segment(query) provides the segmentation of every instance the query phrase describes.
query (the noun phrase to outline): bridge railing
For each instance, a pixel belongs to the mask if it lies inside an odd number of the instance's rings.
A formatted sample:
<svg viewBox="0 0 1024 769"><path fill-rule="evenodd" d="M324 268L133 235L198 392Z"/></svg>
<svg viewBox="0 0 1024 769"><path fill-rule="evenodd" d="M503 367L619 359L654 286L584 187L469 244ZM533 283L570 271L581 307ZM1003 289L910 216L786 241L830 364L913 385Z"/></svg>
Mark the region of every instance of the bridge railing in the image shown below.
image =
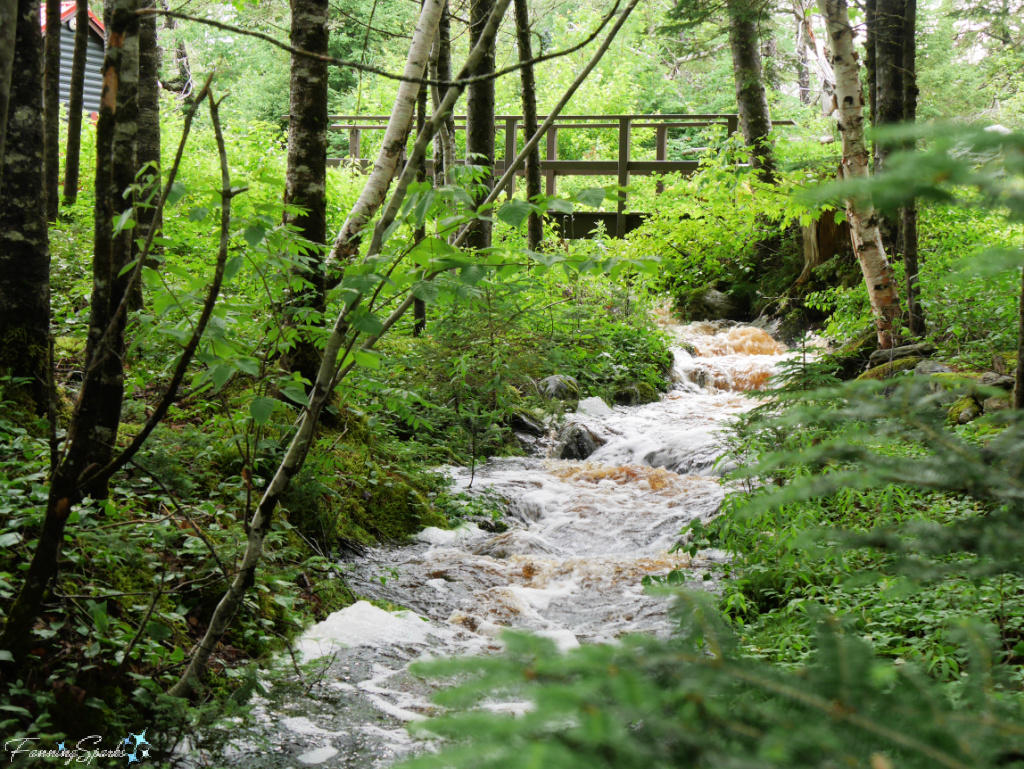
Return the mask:
<svg viewBox="0 0 1024 769"><path fill-rule="evenodd" d="M645 176L677 172L685 176L693 174L700 164L695 160L667 160L667 146L669 130L723 126L729 136L738 130L738 115L729 113L689 114L559 115L546 133L540 165L547 196L556 195L557 179L563 176L612 176L621 188L627 187L632 176ZM558 158L558 135L561 130L617 129L617 157L613 160L567 160ZM330 165L351 165L365 172L371 169L374 161L361 156L363 131L385 131L389 115L329 115L331 131L347 131L349 140L349 158L329 158ZM517 154L524 120L521 115L500 115L495 117L495 144L500 148L500 137L504 137L504 153L496 152L494 174L500 176ZM636 216L628 217L626 213L627 197L624 191L619 197L615 214L593 214L606 222L609 234L622 238L635 224ZM636 160L632 158L633 129L655 129L655 160ZM503 191L511 198L515 194L516 181L514 176ZM465 130L465 116L455 116L456 132ZM433 173L433 160L427 159L427 173ZM776 125L793 125L792 121L777 121ZM465 159L456 159L455 163L464 164ZM660 181L656 191L663 191ZM547 116L540 115L539 123Z"/></svg>

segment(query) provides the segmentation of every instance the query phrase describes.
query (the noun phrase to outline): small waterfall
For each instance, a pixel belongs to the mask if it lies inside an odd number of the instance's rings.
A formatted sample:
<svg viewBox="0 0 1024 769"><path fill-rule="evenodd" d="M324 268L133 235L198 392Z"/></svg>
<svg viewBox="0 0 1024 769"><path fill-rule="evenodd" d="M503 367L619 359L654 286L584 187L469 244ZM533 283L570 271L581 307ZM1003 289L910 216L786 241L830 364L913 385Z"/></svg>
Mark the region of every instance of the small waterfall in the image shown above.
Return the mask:
<svg viewBox="0 0 1024 769"><path fill-rule="evenodd" d="M644 594L641 578L684 568L699 585L710 564L725 558L721 552L668 553L682 528L696 518L713 517L723 497L716 460L722 449L717 433L729 418L755 405L742 392L762 389L786 350L761 329L717 322L667 327L676 336L674 386L659 402L637 407L615 407L608 416L572 416L605 441L586 462L534 458L496 458L477 468L472 493L487 489L507 501L509 530L495 535L471 525L454 531L425 529L411 546L378 548L354 565L348 583L358 595L407 607L410 611L391 614L364 601L337 613L305 634L298 647L311 659L334 655L316 696L273 706L264 702L266 737L279 748L261 758L248 754L236 765L282 767L294 764L365 767L389 765L416 746L400 727L434 712L425 685L406 673L408 662L423 655L447 656L500 649L499 633L506 628L526 629L552 638L562 649L593 642L611 642L627 632L671 633L664 600ZM457 468L450 471L457 487L469 490L470 472Z"/></svg>

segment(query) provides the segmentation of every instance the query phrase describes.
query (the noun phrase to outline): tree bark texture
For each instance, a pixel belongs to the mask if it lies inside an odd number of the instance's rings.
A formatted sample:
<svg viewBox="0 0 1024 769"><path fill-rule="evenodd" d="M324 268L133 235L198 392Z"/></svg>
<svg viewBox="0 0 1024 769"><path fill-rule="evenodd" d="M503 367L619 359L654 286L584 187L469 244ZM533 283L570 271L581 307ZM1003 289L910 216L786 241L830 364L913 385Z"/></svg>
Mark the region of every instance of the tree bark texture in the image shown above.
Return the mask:
<svg viewBox="0 0 1024 769"><path fill-rule="evenodd" d="M429 87L422 84L417 98L416 131L417 138L424 130L427 119L427 98ZM426 302L418 297L414 302L413 309L414 318L413 337L419 337L426 329ZM427 181L426 164L426 156L424 153L420 158L416 168L416 180L419 184ZM425 227L418 227L413 234L416 242L422 241L426 235Z"/></svg>
<svg viewBox="0 0 1024 769"><path fill-rule="evenodd" d="M434 169L435 187L441 187L450 182L451 171L456 158L454 117L450 113L444 116L441 126L435 137L435 164ZM432 69L435 80L451 81L451 48L449 3L445 2L439 21L436 40L432 49ZM442 96L436 86L432 86L432 105L435 113L439 107Z"/></svg>
<svg viewBox="0 0 1024 769"><path fill-rule="evenodd" d="M60 126L59 117L59 80L60 70L61 4L60 0L46 0L45 10L46 18L46 32L43 55L44 153L44 181L42 201L45 206L46 216L49 223L57 220L58 206L60 150L59 145Z"/></svg>
<svg viewBox="0 0 1024 769"><path fill-rule="evenodd" d="M876 98L877 94L876 67L877 38L876 19L877 0L865 0L864 4L865 22L865 73L868 97L869 117L871 125L876 125Z"/></svg>
<svg viewBox="0 0 1024 769"><path fill-rule="evenodd" d="M775 160L769 137L771 126L767 97L764 85L761 56L758 42L757 11L748 0L726 0L729 17L729 39L732 59L740 126L746 145L752 150L751 163L759 172L759 176L765 183L773 183L775 174Z"/></svg>
<svg viewBox="0 0 1024 769"><path fill-rule="evenodd" d="M328 110L328 63L303 56L292 55L291 63L288 152L285 203L303 208L302 214L285 213L285 222L298 228L299 234L317 246L307 254L308 263L301 276L311 285L292 299L290 311L307 317L311 312L315 318L291 319L294 324L321 327L326 305L326 289L323 267L323 251L327 240L326 197ZM329 0L291 0L291 44L297 48L327 56L329 37ZM300 331L295 347L288 356L288 366L310 382L316 381L320 354L309 332Z"/></svg>
<svg viewBox="0 0 1024 769"><path fill-rule="evenodd" d="M525 64L521 70L522 106L524 122L524 135L528 139L536 133L538 125L536 91L536 87L533 64ZM527 62L533 58L527 0L515 0L514 7L517 35L518 50L520 62ZM526 191L527 200L536 201L542 193L542 183L539 146L535 146L527 156L525 165ZM539 214L531 212L527 222L527 239L528 247L532 252L540 249L543 237L543 223Z"/></svg>
<svg viewBox="0 0 1024 769"><path fill-rule="evenodd" d="M49 395L49 320L50 310L48 234L45 209L40 204L40 191L43 185L43 142L42 39L39 21L40 0L19 0L16 17L16 39L12 64L13 73L6 129L6 148L0 180L0 370L13 376L29 378L28 391L37 411L45 413Z"/></svg>
<svg viewBox="0 0 1024 769"><path fill-rule="evenodd" d="M31 629L50 580L57 574L64 529L73 506L87 494L101 490L84 488L79 480L89 466L106 464L111 456L117 425L111 431L109 424L112 411L119 416L124 383L120 357L123 346L123 323L114 325L114 334L106 333L118 301L125 291L116 277L120 267L114 269L116 239L112 236L114 203L110 197L122 172L114 171L115 159L128 164L131 173L134 157L123 158L125 127L116 124L123 97L121 83L127 79L133 92L137 75L137 0L117 0L110 14L109 41L104 60L100 115L97 127L97 159L93 294L83 380L65 440L65 453L51 478L47 507L35 552L0 636L0 647L19 657L31 643ZM41 180L42 159L41 140L42 104L38 106L39 151L37 179ZM130 62L132 46L135 50L135 75L122 72ZM33 3L32 26L39 36L38 4ZM41 71L31 90L41 102ZM38 185L32 194L38 210ZM111 300L119 284L121 288L116 300Z"/></svg>
<svg viewBox="0 0 1024 769"><path fill-rule="evenodd" d="M908 326L911 334L922 337L926 332L925 316L919 300L919 267L918 220L916 200L911 200L901 211L901 237L907 285L907 298ZM916 81L916 32L917 0L905 0L905 25L903 55L903 118L906 123L915 123L919 90ZM913 150L913 141L905 148Z"/></svg>
<svg viewBox="0 0 1024 769"><path fill-rule="evenodd" d="M804 38L802 20L798 19L796 27L796 41L795 45L797 60L797 81L799 98L802 104L807 105L811 104L810 80L809 63L807 49L807 42Z"/></svg>
<svg viewBox="0 0 1024 769"><path fill-rule="evenodd" d="M1021 287L1018 299L1018 347L1016 359L1017 365L1015 373L1016 378L1013 393L1013 408L1018 409L1024 409L1024 271L1022 271L1021 280Z"/></svg>
<svg viewBox="0 0 1024 769"><path fill-rule="evenodd" d="M68 129L63 186L63 198L65 206L71 206L76 202L80 175L81 133L83 111L83 95L89 31L88 0L76 0L76 23L73 59L69 87L69 104Z"/></svg>
<svg viewBox="0 0 1024 769"><path fill-rule="evenodd" d="M145 240L151 228L160 228L163 222L157 221L156 204L161 192L160 156L161 152L160 124L159 81L161 65L161 51L158 43L156 17L152 15L143 15L139 24L138 131L136 149L136 166L141 175L142 190L136 196L135 214L137 225L133 240L132 261L138 254L137 242ZM138 281L132 286L131 309L138 310L143 308L142 282ZM140 8L156 8L154 0L140 0ZM149 260L149 267L156 267L158 263L154 260Z"/></svg>
<svg viewBox="0 0 1024 769"><path fill-rule="evenodd" d="M495 157L495 85L492 79L471 83L467 90L466 151L468 163L483 166L483 176L478 182L480 190L476 197L476 205L480 206L493 187L493 172ZM470 7L470 45L475 45L480 40L483 29L494 6L494 0L472 0ZM491 246L491 222L479 220L472 223L466 243L468 247L480 249ZM495 64L495 53L492 47L485 55L474 74L481 75L493 73Z"/></svg>
<svg viewBox="0 0 1024 769"><path fill-rule="evenodd" d="M132 258L133 230L126 229L114 234L114 224L126 216L133 219L131 196L124 196L136 176L136 144L138 128L139 19L136 12L139 0L115 0L111 13L111 22L103 68L103 84L96 134L96 162L92 300L86 352L86 371L76 411L76 428L82 432L74 438L89 443L86 453L92 462L104 465L109 461L117 438L123 395L124 315L115 320L115 313L127 289L129 275L118 275ZM95 497L102 497L107 492L105 486L86 490ZM107 332L113 320L112 334Z"/></svg>
<svg viewBox="0 0 1024 769"><path fill-rule="evenodd" d="M402 156L413 120L419 85L407 80L400 83L398 91L378 157L360 195L335 239L328 260L328 265L342 268L358 251L363 231L383 202ZM436 32L444 0L425 0L414 33L403 73L406 78L421 79L428 63L430 48Z"/></svg>
<svg viewBox="0 0 1024 769"><path fill-rule="evenodd" d="M0 183L2 183L2 170L8 114L8 107L10 102L16 35L18 12L18 0L0 0Z"/></svg>
<svg viewBox="0 0 1024 769"><path fill-rule="evenodd" d="M864 136L863 94L859 76L860 67L855 49L846 0L818 0L820 9L827 21L828 36L832 44L839 122L838 126L842 136L843 157L842 166L844 178L866 178L869 174L869 156ZM880 349L890 349L894 344L895 324L900 312L897 289L879 232L878 218L871 204L851 198L846 203L847 217L850 223L852 244L862 270L875 320Z"/></svg>
<svg viewBox="0 0 1024 769"><path fill-rule="evenodd" d="M904 70L905 0L875 0L874 20L875 58L875 103L873 111L875 128L900 124L904 118ZM899 229L899 222L890 214L880 214L879 219L883 242L890 253L896 253ZM886 158L892 150L887 143L876 139L874 143L874 172L878 173L884 170Z"/></svg>

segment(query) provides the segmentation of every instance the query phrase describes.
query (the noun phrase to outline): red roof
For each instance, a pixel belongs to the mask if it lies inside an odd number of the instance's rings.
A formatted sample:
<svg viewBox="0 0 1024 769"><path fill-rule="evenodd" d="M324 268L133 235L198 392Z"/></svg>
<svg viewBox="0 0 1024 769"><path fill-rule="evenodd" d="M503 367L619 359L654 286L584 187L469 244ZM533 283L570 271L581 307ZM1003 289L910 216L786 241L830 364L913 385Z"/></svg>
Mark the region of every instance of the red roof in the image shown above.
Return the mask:
<svg viewBox="0 0 1024 769"><path fill-rule="evenodd" d="M65 0L61 5L61 11L60 20L62 23L76 15L76 4L75 0ZM100 37L104 37L104 27L101 19L90 9L89 14L90 26ZM42 31L45 35L46 29L46 3L42 2L40 9L40 19Z"/></svg>

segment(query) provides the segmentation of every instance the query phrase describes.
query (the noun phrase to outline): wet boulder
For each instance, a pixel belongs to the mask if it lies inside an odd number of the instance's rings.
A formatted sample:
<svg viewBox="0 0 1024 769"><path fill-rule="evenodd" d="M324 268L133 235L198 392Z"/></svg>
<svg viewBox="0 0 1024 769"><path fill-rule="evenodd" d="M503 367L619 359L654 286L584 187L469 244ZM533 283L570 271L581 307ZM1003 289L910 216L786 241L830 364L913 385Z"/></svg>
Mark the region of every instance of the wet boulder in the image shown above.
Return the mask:
<svg viewBox="0 0 1024 769"><path fill-rule="evenodd" d="M541 395L547 398L569 402L578 402L580 394L579 384L575 378L563 375L552 375L541 380L538 384L538 389Z"/></svg>
<svg viewBox="0 0 1024 769"><path fill-rule="evenodd" d="M985 414L993 413L1011 408L1011 399L1008 394L1003 396L996 396L987 398L982 402L982 407Z"/></svg>
<svg viewBox="0 0 1024 769"><path fill-rule="evenodd" d="M511 415L509 419L509 425L516 433L523 433L535 437L543 437L548 433L542 422L529 412L523 409L516 409Z"/></svg>
<svg viewBox="0 0 1024 769"><path fill-rule="evenodd" d="M657 402L660 397L656 389L649 384L644 382L633 382L616 387L614 394L614 400L617 405L632 406L640 405Z"/></svg>
<svg viewBox="0 0 1024 769"><path fill-rule="evenodd" d="M597 417L603 417L612 415L613 411L600 397L590 397L580 401L575 412L582 415Z"/></svg>
<svg viewBox="0 0 1024 769"><path fill-rule="evenodd" d="M734 318L737 314L738 308L733 299L726 294L713 288L707 288L696 300L702 313L706 318L714 320Z"/></svg>
<svg viewBox="0 0 1024 769"><path fill-rule="evenodd" d="M916 367L922 360L917 357L904 357L872 367L857 377L858 380L873 380L882 381L891 379L901 372L916 369Z"/></svg>
<svg viewBox="0 0 1024 769"><path fill-rule="evenodd" d="M569 460L584 460L593 454L605 441L596 435L584 425L577 423L570 423L561 429L556 437L558 442L554 451L555 458Z"/></svg>

